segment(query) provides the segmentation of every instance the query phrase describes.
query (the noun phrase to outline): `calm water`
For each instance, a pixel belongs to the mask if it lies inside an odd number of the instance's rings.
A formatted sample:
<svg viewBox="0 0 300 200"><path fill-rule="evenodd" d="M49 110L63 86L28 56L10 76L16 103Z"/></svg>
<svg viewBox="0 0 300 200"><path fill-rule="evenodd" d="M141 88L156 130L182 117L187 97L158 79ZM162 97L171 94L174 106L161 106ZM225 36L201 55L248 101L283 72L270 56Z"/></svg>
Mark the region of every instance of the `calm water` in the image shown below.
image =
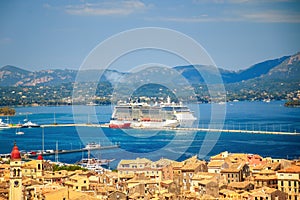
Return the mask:
<svg viewBox="0 0 300 200"><path fill-rule="evenodd" d="M112 168L116 166L120 159L132 159L138 157L146 157L154 160L164 157L177 160L182 160L196 154L205 159L222 151L252 153L279 158L287 158L291 159L300 157L300 136L284 135L269 135L237 133L215 133L180 131L136 130L121 130L105 128L81 127L56 127L52 128L44 128L45 149L55 149L58 142L58 149L76 149L81 148L89 142L98 142L102 145L110 145L117 142L121 144L121 148L108 150L96 151L92 153L94 157L106 159L117 159L111 164ZM277 101L269 103L259 102L241 102L227 103L224 128L229 129L237 129L300 132L300 108L287 108L283 106L284 102ZM85 123L108 123L112 112L111 106L77 106L73 108L70 106L64 106L60 107L16 107L17 115L8 119L10 123L23 123L23 120L27 118L32 121L41 124L50 124L54 122L61 123L72 123L76 122ZM26 133L23 135L15 135L16 129L0 130L0 153L9 153L15 139L20 149L28 151L42 149L42 128L33 128L31 129L21 129ZM200 119L198 127L207 127L210 121L211 115L211 104L189 105L192 110L196 110L195 114ZM71 163L78 161L83 157L87 157L86 153L76 153L65 155L59 155L59 161ZM212 127L219 126L220 119L213 121ZM54 156L50 156L47 159L55 160Z"/></svg>

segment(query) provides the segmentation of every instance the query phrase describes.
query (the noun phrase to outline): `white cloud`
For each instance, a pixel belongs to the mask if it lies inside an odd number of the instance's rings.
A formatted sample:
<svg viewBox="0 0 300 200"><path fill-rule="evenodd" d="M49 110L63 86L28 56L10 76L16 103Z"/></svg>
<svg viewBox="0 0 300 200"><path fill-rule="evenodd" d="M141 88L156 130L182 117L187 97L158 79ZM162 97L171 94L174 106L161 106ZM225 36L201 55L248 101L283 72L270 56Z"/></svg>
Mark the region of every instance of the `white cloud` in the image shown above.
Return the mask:
<svg viewBox="0 0 300 200"><path fill-rule="evenodd" d="M193 0L194 6L203 7L207 7L211 9L207 11L210 14L217 14L208 20L206 21L243 21L247 22L268 23L300 23L300 4L299 0ZM197 20L190 20L190 22L197 22ZM201 22L200 18L198 21Z"/></svg>
<svg viewBox="0 0 300 200"><path fill-rule="evenodd" d="M260 12L252 13L245 13L241 15L244 19L248 21L259 22L279 23L300 23L300 13L293 12L287 13L282 12L273 10L269 11Z"/></svg>
<svg viewBox="0 0 300 200"><path fill-rule="evenodd" d="M215 16L203 15L195 17L165 17L147 18L147 20L152 21L158 20L159 21L175 22L184 23L188 23L221 22L246 22L267 23L300 23L300 13L284 13L276 11L265 11L263 12L248 12L250 13L242 12L233 12L229 15Z"/></svg>
<svg viewBox="0 0 300 200"><path fill-rule="evenodd" d="M110 15L128 15L136 12L140 12L146 9L147 9L147 5L146 5L142 2L138 0L130 0L128 1L111 1L96 3L85 3L77 5L67 5L65 8L65 12L72 15L103 15L101 16Z"/></svg>
<svg viewBox="0 0 300 200"><path fill-rule="evenodd" d="M202 16L192 17L167 17L151 18L147 18L147 20L152 21L158 20L161 21L172 22L189 23L193 23L210 22L223 22L236 21L240 21L240 19L234 18L226 18L210 17L207 15L200 15Z"/></svg>

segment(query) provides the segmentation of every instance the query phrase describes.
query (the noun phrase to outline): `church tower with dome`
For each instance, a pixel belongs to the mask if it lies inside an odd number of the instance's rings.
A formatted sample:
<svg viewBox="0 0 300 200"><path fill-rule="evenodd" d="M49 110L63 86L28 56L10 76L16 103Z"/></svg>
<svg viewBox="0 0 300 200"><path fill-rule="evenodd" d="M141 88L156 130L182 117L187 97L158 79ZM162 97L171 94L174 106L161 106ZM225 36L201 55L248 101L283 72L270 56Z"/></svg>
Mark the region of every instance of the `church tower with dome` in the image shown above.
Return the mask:
<svg viewBox="0 0 300 200"><path fill-rule="evenodd" d="M36 161L36 177L39 178L43 177L43 172L44 168L43 163L43 156L40 154L39 154Z"/></svg>
<svg viewBox="0 0 300 200"><path fill-rule="evenodd" d="M9 200L22 200L23 195L22 188L22 162L20 153L15 141L11 154L10 167L10 185L9 196Z"/></svg>

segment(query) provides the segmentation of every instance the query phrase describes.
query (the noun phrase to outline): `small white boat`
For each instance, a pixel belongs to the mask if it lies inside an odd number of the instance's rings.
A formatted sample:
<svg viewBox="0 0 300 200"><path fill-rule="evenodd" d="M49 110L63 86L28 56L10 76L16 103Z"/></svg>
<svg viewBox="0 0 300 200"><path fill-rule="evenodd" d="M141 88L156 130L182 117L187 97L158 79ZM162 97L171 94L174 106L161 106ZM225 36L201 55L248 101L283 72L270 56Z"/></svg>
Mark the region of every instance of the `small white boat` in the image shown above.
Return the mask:
<svg viewBox="0 0 300 200"><path fill-rule="evenodd" d="M17 130L16 135L24 135L24 132L20 131L18 131Z"/></svg>
<svg viewBox="0 0 300 200"><path fill-rule="evenodd" d="M16 131L16 135L24 135L24 132L19 129L21 128L17 128Z"/></svg>
<svg viewBox="0 0 300 200"><path fill-rule="evenodd" d="M22 128L30 128L39 127L41 126L37 124L30 121L27 122L22 125Z"/></svg>
<svg viewBox="0 0 300 200"><path fill-rule="evenodd" d="M85 149L98 149L102 146L100 144L93 142L89 143L85 146Z"/></svg>
<svg viewBox="0 0 300 200"><path fill-rule="evenodd" d="M99 105L93 102L90 102L85 105L90 106L96 106Z"/></svg>
<svg viewBox="0 0 300 200"><path fill-rule="evenodd" d="M3 122L1 118L0 121L0 129L3 129L10 128L9 124Z"/></svg>

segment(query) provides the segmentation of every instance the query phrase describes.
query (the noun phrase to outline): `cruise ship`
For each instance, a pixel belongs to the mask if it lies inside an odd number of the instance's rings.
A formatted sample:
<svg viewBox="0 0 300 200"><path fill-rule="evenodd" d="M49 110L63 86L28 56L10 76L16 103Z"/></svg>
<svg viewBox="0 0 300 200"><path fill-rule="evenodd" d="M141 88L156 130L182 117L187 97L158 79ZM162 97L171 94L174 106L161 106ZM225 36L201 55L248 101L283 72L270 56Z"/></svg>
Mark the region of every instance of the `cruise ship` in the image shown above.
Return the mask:
<svg viewBox="0 0 300 200"><path fill-rule="evenodd" d="M121 103L115 106L109 125L110 128L164 128L187 127L191 127L196 119L194 116L192 111L186 106L181 103L174 103L170 101L170 97L168 97L166 103L162 103L158 104L150 105L146 103Z"/></svg>

